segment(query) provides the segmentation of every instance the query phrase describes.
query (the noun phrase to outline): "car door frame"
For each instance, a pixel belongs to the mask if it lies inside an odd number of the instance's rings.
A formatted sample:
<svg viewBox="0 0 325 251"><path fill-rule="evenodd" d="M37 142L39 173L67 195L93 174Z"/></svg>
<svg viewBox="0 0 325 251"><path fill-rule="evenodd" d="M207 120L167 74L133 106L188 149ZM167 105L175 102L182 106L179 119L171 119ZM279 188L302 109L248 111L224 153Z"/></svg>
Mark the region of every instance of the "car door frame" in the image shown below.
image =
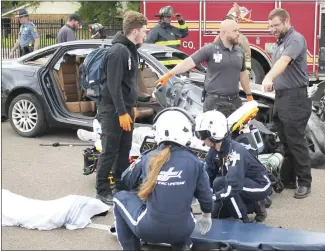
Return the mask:
<svg viewBox="0 0 325 251"><path fill-rule="evenodd" d="M67 122L70 124L75 124L79 126L89 126L92 122L94 118L72 113L68 111L66 107L58 86L55 79L53 75L54 66L63 56L66 52L71 50L80 49L94 48L107 45L106 43L100 40L94 40L94 42L90 43L89 42L73 44L62 45L55 53L49 62L47 62L46 66L40 74L40 77L43 94L46 99L48 103L49 108L52 115L57 121L62 122Z"/></svg>

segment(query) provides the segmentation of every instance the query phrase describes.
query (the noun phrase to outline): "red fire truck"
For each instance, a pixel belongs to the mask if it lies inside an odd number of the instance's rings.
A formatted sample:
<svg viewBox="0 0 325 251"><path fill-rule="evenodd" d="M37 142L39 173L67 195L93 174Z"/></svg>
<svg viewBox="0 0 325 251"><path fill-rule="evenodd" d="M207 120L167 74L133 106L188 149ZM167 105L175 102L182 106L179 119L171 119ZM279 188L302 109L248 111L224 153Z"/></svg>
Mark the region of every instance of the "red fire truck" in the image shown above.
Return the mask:
<svg viewBox="0 0 325 251"><path fill-rule="evenodd" d="M323 79L325 79L325 64L317 61L319 52L325 59L325 47L323 53L319 48L319 44L325 44L325 40L321 39L321 35L322 27L325 23L321 25L322 15L323 1L283 1L237 1L240 9L240 19L239 24L241 32L246 35L250 43L252 55L252 68L253 72L252 77L256 83L261 84L264 77L271 67L271 55L274 49L276 39L270 33L268 27L268 15L271 10L278 7L284 8L289 12L292 24L297 31L303 34L307 42L308 48L307 54L308 70L311 82L319 82L324 74ZM175 13L180 12L188 24L189 30L189 36L182 39L182 43L180 50L189 55L200 48L206 43L211 43L214 39L218 32L221 21L228 13L231 13L234 5L234 1L208 1L204 0L190 1L158 1L151 0L147 1L141 1L141 11L149 20L148 28L149 30L157 24L158 20L155 16L159 11L161 7L169 5L173 7ZM172 25L178 26L177 20L173 20Z"/></svg>

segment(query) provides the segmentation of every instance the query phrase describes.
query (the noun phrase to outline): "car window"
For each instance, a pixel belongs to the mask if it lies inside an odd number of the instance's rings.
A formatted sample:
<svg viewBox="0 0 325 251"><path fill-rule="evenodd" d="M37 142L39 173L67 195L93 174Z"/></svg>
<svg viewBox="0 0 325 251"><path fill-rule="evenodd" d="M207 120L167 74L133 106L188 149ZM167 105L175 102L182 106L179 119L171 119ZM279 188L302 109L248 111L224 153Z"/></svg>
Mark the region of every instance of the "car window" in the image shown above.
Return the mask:
<svg viewBox="0 0 325 251"><path fill-rule="evenodd" d="M51 59L54 54L56 50L57 49L52 49L54 50L50 50L43 53L41 53L35 56L24 61L24 64L31 65L43 66Z"/></svg>
<svg viewBox="0 0 325 251"><path fill-rule="evenodd" d="M91 48L80 48L67 51L56 63L54 66L55 71L56 70L59 70L61 66L62 62L63 62L68 58L73 58L76 64L80 65L90 52L98 48L98 45L93 45L93 47Z"/></svg>

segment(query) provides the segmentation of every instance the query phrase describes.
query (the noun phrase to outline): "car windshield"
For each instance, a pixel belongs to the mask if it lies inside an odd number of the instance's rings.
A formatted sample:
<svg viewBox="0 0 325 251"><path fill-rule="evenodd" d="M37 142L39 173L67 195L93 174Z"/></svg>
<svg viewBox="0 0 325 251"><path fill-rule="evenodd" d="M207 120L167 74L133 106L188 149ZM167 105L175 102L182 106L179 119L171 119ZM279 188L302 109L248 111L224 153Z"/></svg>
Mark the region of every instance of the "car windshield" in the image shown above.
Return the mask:
<svg viewBox="0 0 325 251"><path fill-rule="evenodd" d="M169 70L173 68L179 63L181 62L188 57L188 55L184 53L180 52L156 52L152 53L153 58L154 57ZM191 78L196 77L201 78L205 75L206 69L201 63L194 68L184 73L177 75L178 77L183 78Z"/></svg>

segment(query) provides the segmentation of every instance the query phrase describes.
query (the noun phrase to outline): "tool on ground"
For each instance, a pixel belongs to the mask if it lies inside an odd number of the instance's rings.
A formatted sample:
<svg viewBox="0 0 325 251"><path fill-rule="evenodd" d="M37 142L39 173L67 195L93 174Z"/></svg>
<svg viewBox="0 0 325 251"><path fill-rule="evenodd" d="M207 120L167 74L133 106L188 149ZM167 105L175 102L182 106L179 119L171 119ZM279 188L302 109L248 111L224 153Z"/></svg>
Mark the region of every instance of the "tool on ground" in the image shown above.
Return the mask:
<svg viewBox="0 0 325 251"><path fill-rule="evenodd" d="M89 143L64 143L54 142L56 143L48 144L40 144L40 146L51 146L55 147L62 146L71 146L69 147L76 146L93 146L93 144Z"/></svg>

